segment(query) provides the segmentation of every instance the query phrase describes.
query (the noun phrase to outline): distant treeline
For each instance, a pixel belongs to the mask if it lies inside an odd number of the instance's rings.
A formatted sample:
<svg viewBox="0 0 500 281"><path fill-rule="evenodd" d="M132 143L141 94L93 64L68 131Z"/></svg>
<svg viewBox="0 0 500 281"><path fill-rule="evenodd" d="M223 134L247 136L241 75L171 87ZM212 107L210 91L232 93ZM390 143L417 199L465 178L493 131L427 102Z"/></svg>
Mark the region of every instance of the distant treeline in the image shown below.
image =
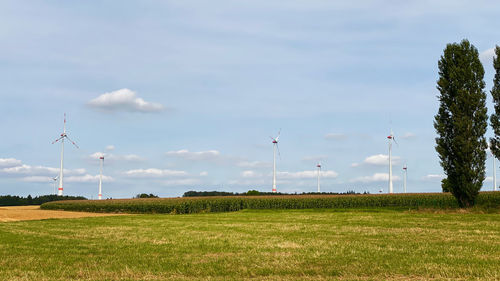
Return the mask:
<svg viewBox="0 0 500 281"><path fill-rule="evenodd" d="M262 196L285 195L347 195L366 194L370 193L366 191L362 193L357 193L351 190L343 193L329 192L323 192L317 193L319 192L297 193L284 193L276 192L278 193L266 192L262 192L255 190L249 190L249 191L241 193L228 192L220 191L189 191L184 193L182 197L194 197L217 196Z"/></svg>
<svg viewBox="0 0 500 281"><path fill-rule="evenodd" d="M34 197L34 198L30 195L24 197L7 195L5 196L0 196L0 206L17 206L36 205L40 205L47 202L65 200L86 200L87 198L80 196L67 196L49 195L45 195Z"/></svg>

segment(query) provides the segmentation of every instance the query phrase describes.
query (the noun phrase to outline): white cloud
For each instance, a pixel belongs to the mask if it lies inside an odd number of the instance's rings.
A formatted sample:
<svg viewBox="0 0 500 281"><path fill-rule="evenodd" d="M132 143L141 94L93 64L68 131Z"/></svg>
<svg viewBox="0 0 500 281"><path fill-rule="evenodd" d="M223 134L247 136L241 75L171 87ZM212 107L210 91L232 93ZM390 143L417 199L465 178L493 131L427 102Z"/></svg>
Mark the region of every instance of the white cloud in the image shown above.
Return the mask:
<svg viewBox="0 0 500 281"><path fill-rule="evenodd" d="M0 173L16 175L45 175L50 174L50 175L54 174L55 175L59 174L60 168L49 167L41 166L32 166L24 164L18 166L0 169ZM84 169L64 169L64 174L83 174L87 171Z"/></svg>
<svg viewBox="0 0 500 281"><path fill-rule="evenodd" d="M278 172L277 175L278 177L286 179L302 179L317 178L317 170L307 170L309 171L289 172ZM338 173L334 171L321 171L321 178L336 178L338 175Z"/></svg>
<svg viewBox="0 0 500 281"><path fill-rule="evenodd" d="M188 160L212 160L216 159L220 157L220 152L216 150L212 150L196 152L190 152L189 150L183 149L182 150L165 152L167 156L170 156L182 158Z"/></svg>
<svg viewBox="0 0 500 281"><path fill-rule="evenodd" d="M98 182L99 180L99 175L94 175L84 174L86 175L78 176L73 176L65 177L64 180L66 182L82 182L80 183L89 182ZM115 180L110 176L103 175L102 178L103 181L110 182Z"/></svg>
<svg viewBox="0 0 500 281"><path fill-rule="evenodd" d="M272 164L268 162L258 161L242 161L235 164L239 167L246 168L264 168L271 167L272 165Z"/></svg>
<svg viewBox="0 0 500 281"><path fill-rule="evenodd" d="M488 65L492 65L493 59L495 55L495 48L490 48L492 49L488 49L480 53L480 59L483 63L484 64Z"/></svg>
<svg viewBox="0 0 500 281"><path fill-rule="evenodd" d="M54 182L54 178L53 177L43 176L27 176L29 177L25 177L21 178L22 181L29 182Z"/></svg>
<svg viewBox="0 0 500 281"><path fill-rule="evenodd" d="M246 170L241 173L241 177L246 178L255 178L262 177L262 174L251 170Z"/></svg>
<svg viewBox="0 0 500 281"><path fill-rule="evenodd" d="M389 157L388 155L380 154L376 154L378 155L373 155L366 158L365 159L362 163L355 163L351 164L351 167L357 167L361 165L361 164L377 166L383 166L388 165L389 161ZM400 160L400 156L392 156L392 164L398 164Z"/></svg>
<svg viewBox="0 0 500 281"><path fill-rule="evenodd" d="M424 180L429 181L440 181L445 178L446 178L446 176L442 174L429 174L421 178Z"/></svg>
<svg viewBox="0 0 500 281"><path fill-rule="evenodd" d="M158 112L164 110L164 106L158 103L147 102L141 98L136 97L136 93L128 89L124 88L119 90L103 94L92 100L88 102L88 105L94 108L103 110L108 111L118 111L141 112Z"/></svg>
<svg viewBox="0 0 500 281"><path fill-rule="evenodd" d="M173 177L186 176L189 174L185 171L171 170L166 169L164 170L153 168L149 168L151 169L140 169L130 170L125 172L126 175L132 177L141 177L145 178L152 177L156 178L167 177Z"/></svg>
<svg viewBox="0 0 500 281"><path fill-rule="evenodd" d="M78 182L82 183L91 182L98 182L99 180L99 175L94 175L84 174L86 175L72 176L64 177L64 182ZM27 176L29 177L25 177L21 178L22 181L29 182L42 182L40 183L49 182L54 182L53 178L52 177L40 176ZM102 181L110 182L115 180L110 176L103 175L102 179L104 180Z"/></svg>
<svg viewBox="0 0 500 281"><path fill-rule="evenodd" d="M360 177L350 180L350 182L361 182L365 183L378 182L388 181L389 180L389 176L388 173L376 173L371 176L368 176ZM399 181L400 179L400 177L398 176L394 176L393 174L393 181Z"/></svg>
<svg viewBox="0 0 500 281"><path fill-rule="evenodd" d="M207 171L203 171L202 173L201 171L199 175L202 176L207 176L208 174L208 172Z"/></svg>
<svg viewBox="0 0 500 281"><path fill-rule="evenodd" d="M325 135L325 139L330 140L344 140L348 137L344 134L338 133L329 133Z"/></svg>
<svg viewBox="0 0 500 281"><path fill-rule="evenodd" d="M12 167L21 165L21 160L19 160L12 158L0 158L0 167Z"/></svg>
<svg viewBox="0 0 500 281"><path fill-rule="evenodd" d="M398 138L409 140L417 138L416 137L416 135L414 133L408 132L403 135Z"/></svg>
<svg viewBox="0 0 500 281"><path fill-rule="evenodd" d="M115 149L115 146L113 145L109 145L104 148L108 151L111 151Z"/></svg>
<svg viewBox="0 0 500 281"><path fill-rule="evenodd" d="M170 180L162 181L162 184L168 186L181 186L196 185L200 185L202 182L198 179L192 178L188 178L190 179L182 179Z"/></svg>

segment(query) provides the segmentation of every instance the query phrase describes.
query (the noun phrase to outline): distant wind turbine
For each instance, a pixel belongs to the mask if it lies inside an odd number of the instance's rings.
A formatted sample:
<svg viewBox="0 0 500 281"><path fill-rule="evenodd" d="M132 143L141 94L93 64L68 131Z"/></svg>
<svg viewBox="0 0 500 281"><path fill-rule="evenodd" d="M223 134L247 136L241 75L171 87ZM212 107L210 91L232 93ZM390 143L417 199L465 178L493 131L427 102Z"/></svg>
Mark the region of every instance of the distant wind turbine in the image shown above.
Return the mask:
<svg viewBox="0 0 500 281"><path fill-rule="evenodd" d="M280 156L279 150L278 143L280 135L280 130L277 137L276 138L270 137L272 139L273 147L273 181L272 192L275 193L277 192L276 185L276 150Z"/></svg>
<svg viewBox="0 0 500 281"><path fill-rule="evenodd" d="M407 191L407 165L405 164L403 168L404 184L404 193L408 192Z"/></svg>
<svg viewBox="0 0 500 281"><path fill-rule="evenodd" d="M396 142L391 128L391 132L390 135L386 138L388 138L389 148L389 188L388 192L391 193L393 193L393 189L392 174L392 144L393 140L397 145L397 142Z"/></svg>
<svg viewBox="0 0 500 281"><path fill-rule="evenodd" d="M99 185L98 200L101 200L102 198L102 176L103 168L104 156L102 156L98 159L100 159L100 172Z"/></svg>
<svg viewBox="0 0 500 281"><path fill-rule="evenodd" d="M52 179L54 182L54 194L56 194L57 193L56 188L56 184L58 177L58 176L54 177Z"/></svg>
<svg viewBox="0 0 500 281"><path fill-rule="evenodd" d="M53 144L61 140L61 152L60 167L59 182L58 191L58 195L61 196L63 195L63 168L64 148L64 140L65 138L69 140L76 148L79 148L77 144L68 137L66 133L66 113L64 113L64 122L63 133L61 133L60 137L51 143Z"/></svg>
<svg viewBox="0 0 500 281"><path fill-rule="evenodd" d="M317 181L317 192L320 193L320 180L321 168L321 164L319 163L315 166L318 168Z"/></svg>

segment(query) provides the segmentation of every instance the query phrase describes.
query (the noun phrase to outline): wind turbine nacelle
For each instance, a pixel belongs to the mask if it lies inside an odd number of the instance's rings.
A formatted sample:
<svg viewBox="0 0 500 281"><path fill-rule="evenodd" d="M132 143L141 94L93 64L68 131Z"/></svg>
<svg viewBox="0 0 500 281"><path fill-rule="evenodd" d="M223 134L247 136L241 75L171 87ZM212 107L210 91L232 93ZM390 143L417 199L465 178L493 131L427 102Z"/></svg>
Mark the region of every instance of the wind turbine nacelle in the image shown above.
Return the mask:
<svg viewBox="0 0 500 281"><path fill-rule="evenodd" d="M275 140L273 140L272 143L277 144L275 143L279 143Z"/></svg>

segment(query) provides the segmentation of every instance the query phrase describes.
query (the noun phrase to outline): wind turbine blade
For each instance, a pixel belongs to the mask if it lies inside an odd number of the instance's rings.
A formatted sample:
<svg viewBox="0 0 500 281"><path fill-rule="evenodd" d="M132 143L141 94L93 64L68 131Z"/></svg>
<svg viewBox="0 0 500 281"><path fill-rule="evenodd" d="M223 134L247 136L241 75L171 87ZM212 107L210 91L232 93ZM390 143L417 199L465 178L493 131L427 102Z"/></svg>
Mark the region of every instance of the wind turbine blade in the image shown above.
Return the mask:
<svg viewBox="0 0 500 281"><path fill-rule="evenodd" d="M278 141L280 136L281 129L280 127L278 134L277 138L276 136L276 141Z"/></svg>
<svg viewBox="0 0 500 281"><path fill-rule="evenodd" d="M281 160L280 152L278 143L276 143L276 145L278 153L280 160Z"/></svg>
<svg viewBox="0 0 500 281"><path fill-rule="evenodd" d="M398 147L399 145L395 139L395 138L392 134L392 139L396 144Z"/></svg>
<svg viewBox="0 0 500 281"><path fill-rule="evenodd" d="M66 138L77 148L79 148L79 146L72 140L66 135Z"/></svg>
<svg viewBox="0 0 500 281"><path fill-rule="evenodd" d="M63 138L63 136L61 136L61 137L52 142L52 144L56 143L57 142Z"/></svg>

